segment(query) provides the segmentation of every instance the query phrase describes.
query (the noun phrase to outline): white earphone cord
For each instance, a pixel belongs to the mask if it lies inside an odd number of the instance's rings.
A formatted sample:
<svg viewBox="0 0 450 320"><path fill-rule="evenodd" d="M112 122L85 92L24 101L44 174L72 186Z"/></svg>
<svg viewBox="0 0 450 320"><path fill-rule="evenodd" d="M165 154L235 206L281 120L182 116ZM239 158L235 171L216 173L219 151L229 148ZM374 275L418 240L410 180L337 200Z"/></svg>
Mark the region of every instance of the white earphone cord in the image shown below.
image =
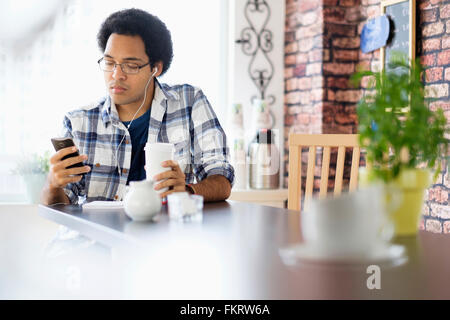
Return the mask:
<svg viewBox="0 0 450 320"><path fill-rule="evenodd" d="M147 82L144 93L144 97L143 101L141 105L138 109L134 115L132 119L127 127L127 129L129 129L137 114L140 110L144 104L146 100L148 86L151 80L152 79L153 79L158 70L155 68L156 69L151 76ZM117 167L119 175L119 181L121 177L121 171L119 163L117 157L118 150L120 147L126 135L124 135L117 148L116 149L115 153L113 153L114 159L114 163ZM112 144L113 135L111 138L111 146ZM111 99L112 101L112 96Z"/></svg>

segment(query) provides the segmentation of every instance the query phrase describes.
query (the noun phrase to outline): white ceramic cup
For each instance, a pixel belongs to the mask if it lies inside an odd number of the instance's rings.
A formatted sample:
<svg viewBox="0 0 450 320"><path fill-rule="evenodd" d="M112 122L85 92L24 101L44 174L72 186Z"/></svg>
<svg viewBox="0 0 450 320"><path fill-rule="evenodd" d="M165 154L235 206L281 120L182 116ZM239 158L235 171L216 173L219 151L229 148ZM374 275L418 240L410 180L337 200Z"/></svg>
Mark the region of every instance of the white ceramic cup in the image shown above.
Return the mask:
<svg viewBox="0 0 450 320"><path fill-rule="evenodd" d="M303 212L301 218L301 224L302 234L305 241L321 254L343 256L341 255L369 254L375 247L387 242L393 237L393 226L386 212L386 203L382 187L377 185L369 187L335 197L331 197L321 200L315 199L311 200L310 204Z"/></svg>
<svg viewBox="0 0 450 320"><path fill-rule="evenodd" d="M163 161L174 160L174 145L169 143L147 143L145 147L146 172L147 180L153 180L154 176L162 172L171 170L170 166L166 168L161 165ZM156 191L160 194L168 190L168 188L164 188ZM166 180L162 180L154 184L156 185Z"/></svg>

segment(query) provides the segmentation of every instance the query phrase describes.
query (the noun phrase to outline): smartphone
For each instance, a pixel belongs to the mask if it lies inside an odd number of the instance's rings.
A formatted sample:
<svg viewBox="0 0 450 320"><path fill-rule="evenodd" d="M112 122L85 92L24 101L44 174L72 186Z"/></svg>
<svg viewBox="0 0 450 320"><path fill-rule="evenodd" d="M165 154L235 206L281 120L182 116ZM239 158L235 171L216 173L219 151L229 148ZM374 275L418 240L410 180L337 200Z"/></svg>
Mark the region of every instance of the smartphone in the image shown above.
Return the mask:
<svg viewBox="0 0 450 320"><path fill-rule="evenodd" d="M75 146L73 139L69 137L65 137L67 138L52 138L51 141L56 151L58 151L61 149ZM68 158L73 157L79 156L79 152L77 151L63 157L62 160L64 160ZM82 162L81 162L74 164L67 167L65 168L68 169L78 167L82 167L84 166Z"/></svg>

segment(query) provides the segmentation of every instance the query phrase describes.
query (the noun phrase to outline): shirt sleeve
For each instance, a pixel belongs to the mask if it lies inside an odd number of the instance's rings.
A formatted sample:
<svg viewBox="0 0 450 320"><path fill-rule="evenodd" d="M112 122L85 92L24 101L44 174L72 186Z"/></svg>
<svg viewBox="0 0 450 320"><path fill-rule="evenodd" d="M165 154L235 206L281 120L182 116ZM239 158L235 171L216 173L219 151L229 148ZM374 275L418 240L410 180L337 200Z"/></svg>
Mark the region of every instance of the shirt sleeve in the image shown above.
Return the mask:
<svg viewBox="0 0 450 320"><path fill-rule="evenodd" d="M85 197L85 174L79 182L67 184L63 189L64 192L68 197L71 204L78 204L79 197ZM63 127L60 136L63 137L68 137L73 138L76 144L72 130L72 125L70 119L66 114L63 121Z"/></svg>
<svg viewBox="0 0 450 320"><path fill-rule="evenodd" d="M223 130L216 115L207 99L201 90L198 90L195 95L194 102L192 106L191 123L191 142L193 146L193 171L198 182L211 175L222 175L226 177L233 186L234 180L234 169L229 162L229 149L227 145L225 132Z"/></svg>

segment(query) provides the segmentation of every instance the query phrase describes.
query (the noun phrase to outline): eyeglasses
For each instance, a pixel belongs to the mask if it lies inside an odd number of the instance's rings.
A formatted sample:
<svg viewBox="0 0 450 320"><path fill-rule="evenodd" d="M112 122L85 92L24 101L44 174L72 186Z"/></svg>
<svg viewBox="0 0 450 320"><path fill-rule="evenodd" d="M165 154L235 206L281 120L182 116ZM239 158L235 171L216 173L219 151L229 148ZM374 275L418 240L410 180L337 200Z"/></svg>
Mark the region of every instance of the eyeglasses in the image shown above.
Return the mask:
<svg viewBox="0 0 450 320"><path fill-rule="evenodd" d="M100 69L106 72L112 72L115 70L116 66L120 66L123 73L128 74L137 74L140 70L142 68L150 64L149 62L143 65L139 65L134 63L128 63L130 62L119 64L115 63L111 61L106 60L105 61L103 57L98 60L98 63L100 67Z"/></svg>

